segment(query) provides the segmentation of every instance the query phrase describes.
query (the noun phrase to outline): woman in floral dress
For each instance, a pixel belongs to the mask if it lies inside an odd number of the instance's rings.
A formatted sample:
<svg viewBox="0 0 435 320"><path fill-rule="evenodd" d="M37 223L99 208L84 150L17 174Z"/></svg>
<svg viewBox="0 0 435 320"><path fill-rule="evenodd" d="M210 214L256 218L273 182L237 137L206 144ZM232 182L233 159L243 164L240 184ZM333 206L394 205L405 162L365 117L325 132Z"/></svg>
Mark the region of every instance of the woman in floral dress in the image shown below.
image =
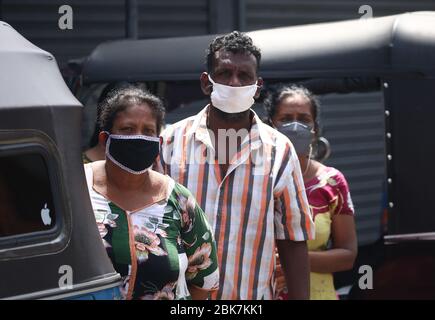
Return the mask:
<svg viewBox="0 0 435 320"><path fill-rule="evenodd" d="M319 135L318 112L318 103L315 97L305 88L297 86L283 87L271 93L265 101L265 105L269 118L269 123L288 137L294 146L299 158L307 196L314 219L316 232L315 239L307 242L309 251L310 269L310 300L333 300L337 299L332 273L352 269L357 253L357 242L354 218L354 210L347 182L344 176L339 170L324 165L312 158L312 144ZM276 299L286 299L286 291L284 277L281 270L278 257L276 277Z"/></svg>
<svg viewBox="0 0 435 320"><path fill-rule="evenodd" d="M159 152L159 140L158 135L163 121L164 111L161 101L156 97L137 88L120 89L106 101L99 120L101 131L98 138L106 145L106 160L93 162L85 165L85 172L95 217L102 240L116 271L121 274L123 283L120 289L124 299L206 299L210 292L218 289L219 277L214 236L202 210L197 204L190 191L170 178L150 169Z"/></svg>

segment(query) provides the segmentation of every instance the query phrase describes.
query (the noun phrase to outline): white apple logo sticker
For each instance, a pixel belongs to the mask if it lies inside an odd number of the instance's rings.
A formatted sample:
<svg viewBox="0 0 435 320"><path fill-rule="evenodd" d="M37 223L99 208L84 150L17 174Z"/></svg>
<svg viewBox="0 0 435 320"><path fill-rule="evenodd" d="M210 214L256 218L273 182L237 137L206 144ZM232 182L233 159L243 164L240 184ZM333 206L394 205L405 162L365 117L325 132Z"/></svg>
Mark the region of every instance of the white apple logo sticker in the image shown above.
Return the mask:
<svg viewBox="0 0 435 320"><path fill-rule="evenodd" d="M45 225L51 225L50 209L47 208L47 204L46 202L44 208L41 209L41 217L44 224Z"/></svg>

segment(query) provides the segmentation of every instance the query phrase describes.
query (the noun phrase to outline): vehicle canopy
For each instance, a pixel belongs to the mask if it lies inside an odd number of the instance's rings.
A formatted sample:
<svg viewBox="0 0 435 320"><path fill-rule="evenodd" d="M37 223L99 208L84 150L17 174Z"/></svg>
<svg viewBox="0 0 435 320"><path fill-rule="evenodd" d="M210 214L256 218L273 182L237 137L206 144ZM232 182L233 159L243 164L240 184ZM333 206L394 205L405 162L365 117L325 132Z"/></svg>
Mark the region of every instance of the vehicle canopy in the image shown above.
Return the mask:
<svg viewBox="0 0 435 320"><path fill-rule="evenodd" d="M265 78L305 78L313 76L317 77L386 75L404 73L416 73L428 76L435 76L435 12L416 12L385 17L279 28L247 32L257 46L261 49L262 55L260 74ZM90 83L126 80L133 81L196 80L204 68L205 49L216 35L137 40L122 40L103 43L96 48L85 61L83 68L83 82Z"/></svg>
<svg viewBox="0 0 435 320"><path fill-rule="evenodd" d="M120 280L107 255L98 231L90 201L81 158L80 133L83 107L66 86L53 56L32 44L5 22L0 22L0 199L2 206L0 213L0 298L42 298L67 297L88 290L113 286ZM68 279L61 279L66 274Z"/></svg>

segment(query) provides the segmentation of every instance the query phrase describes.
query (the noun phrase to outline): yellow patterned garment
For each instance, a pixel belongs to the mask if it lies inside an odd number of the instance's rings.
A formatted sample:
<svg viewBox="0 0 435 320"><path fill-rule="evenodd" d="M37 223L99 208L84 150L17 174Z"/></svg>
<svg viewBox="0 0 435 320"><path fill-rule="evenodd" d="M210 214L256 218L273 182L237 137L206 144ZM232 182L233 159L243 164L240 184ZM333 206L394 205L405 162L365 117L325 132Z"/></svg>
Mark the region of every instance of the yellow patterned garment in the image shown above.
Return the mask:
<svg viewBox="0 0 435 320"><path fill-rule="evenodd" d="M307 241L309 251L322 251L327 250L329 242L331 238L331 229L332 217L337 214L354 215L354 209L350 195L348 185L346 180L341 172L331 167L325 167L325 169L316 177L305 184L306 191L311 210L313 214L315 226L315 239ZM337 296L334 285L332 273L320 273L310 272L310 300L336 300ZM275 298L279 299L287 299L287 291L280 264L278 258L277 265Z"/></svg>
<svg viewBox="0 0 435 320"><path fill-rule="evenodd" d="M320 273L310 272L310 300L336 300L337 296L335 290L333 279L333 275L330 273ZM330 212L326 212L315 215L315 221L316 236L315 240L307 241L309 251L321 251L325 250L331 234L331 217Z"/></svg>

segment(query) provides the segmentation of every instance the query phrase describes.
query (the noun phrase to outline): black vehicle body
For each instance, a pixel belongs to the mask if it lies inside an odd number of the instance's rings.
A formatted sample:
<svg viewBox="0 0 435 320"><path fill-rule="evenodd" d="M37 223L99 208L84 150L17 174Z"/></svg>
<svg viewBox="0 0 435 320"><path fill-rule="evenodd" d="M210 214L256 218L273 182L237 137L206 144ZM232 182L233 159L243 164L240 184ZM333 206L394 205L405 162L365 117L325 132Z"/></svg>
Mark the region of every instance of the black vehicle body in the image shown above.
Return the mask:
<svg viewBox="0 0 435 320"><path fill-rule="evenodd" d="M80 139L83 107L73 95L63 80L53 56L30 43L5 22L0 22L0 161L2 166L0 170L1 201L0 208L0 252L0 299L51 299L60 298L71 299L112 299L118 297L119 274L115 272L100 238L89 197L81 158ZM51 220L41 224L44 203ZM31 220L33 232L24 232L22 226ZM16 176L11 179L7 178L10 171ZM70 282L61 278L66 275ZM12 185L16 188L12 190L7 188ZM17 219L17 224L10 220Z"/></svg>
<svg viewBox="0 0 435 320"><path fill-rule="evenodd" d="M435 269L435 215L429 203L434 191L435 174L431 162L435 155L432 146L435 91L435 12L416 12L387 17L253 31L248 33L263 53L259 74L265 79L266 86L294 82L304 84L318 95L325 95L322 120L328 127L324 134L331 141L332 153L326 163L343 171L350 183L351 193L355 195L356 219L360 244L359 255L353 271L336 275L337 286L352 285L349 298L435 298L435 279L430 271ZM199 86L199 75L205 70L204 63L205 50L215 35L142 40L121 40L101 44L80 64L70 64L80 69L80 74L74 83L78 98L89 97L89 90L101 84L119 81L143 82L150 90L166 99L169 111L167 119L170 123L198 112L198 107L185 105L203 96ZM365 264L374 269L373 289L360 288L361 268Z"/></svg>

